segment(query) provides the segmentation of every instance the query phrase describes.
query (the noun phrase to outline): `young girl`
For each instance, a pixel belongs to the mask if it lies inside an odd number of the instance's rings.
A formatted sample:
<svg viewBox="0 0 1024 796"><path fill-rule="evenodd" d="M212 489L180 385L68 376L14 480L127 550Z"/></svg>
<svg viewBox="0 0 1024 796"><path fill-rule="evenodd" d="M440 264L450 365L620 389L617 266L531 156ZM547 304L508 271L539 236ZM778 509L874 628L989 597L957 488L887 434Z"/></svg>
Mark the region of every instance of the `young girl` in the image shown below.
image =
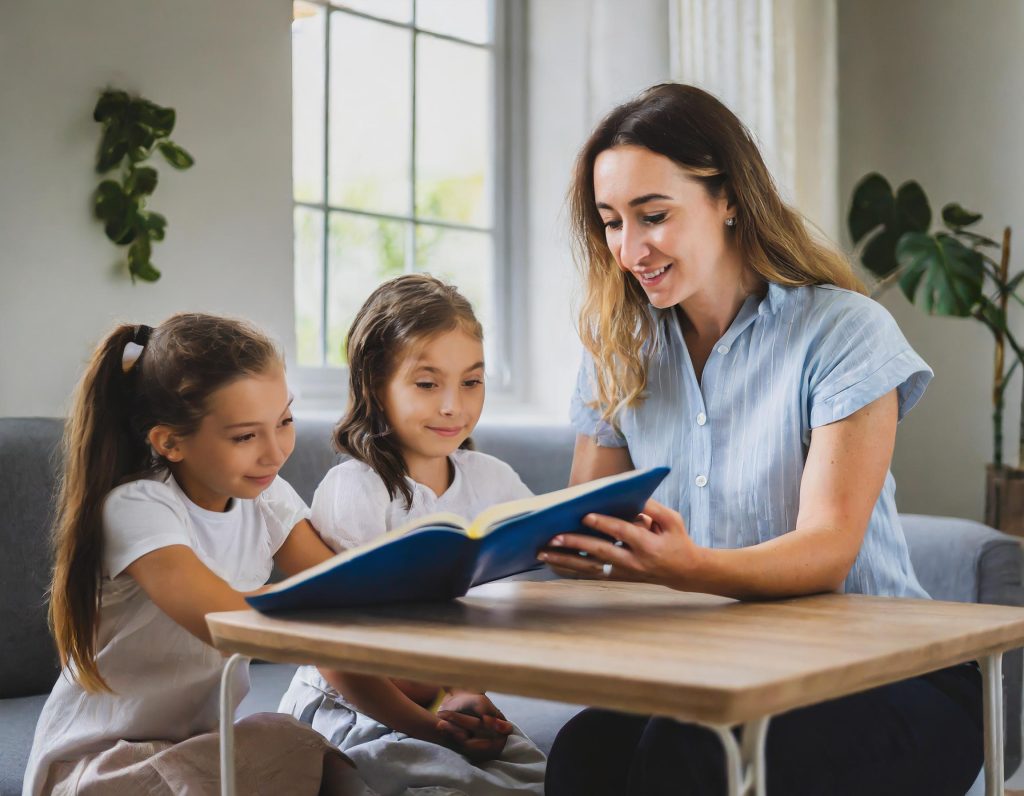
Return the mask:
<svg viewBox="0 0 1024 796"><path fill-rule="evenodd" d="M223 658L211 645L204 617L210 612L245 608L243 595L263 587L275 561L285 572L297 572L331 555L309 525L303 500L276 474L295 446L282 358L270 340L244 323L206 315L179 314L156 328L119 325L97 349L78 387L64 436L65 467L55 530L56 559L50 596L50 619L64 669L39 717L23 794L218 794L218 692ZM237 786L240 793L309 794L367 792L343 756L305 725L279 714L259 714L238 723ZM247 682L236 687L236 705L248 688Z"/></svg>
<svg viewBox="0 0 1024 796"><path fill-rule="evenodd" d="M350 388L349 409L334 433L337 448L353 457L332 469L317 489L313 503L312 523L327 543L336 550L360 545L423 515L445 510L470 518L493 504L531 494L508 464L469 449L469 436L481 414L484 398L482 331L469 303L455 289L427 275L406 275L385 283L372 294L357 314L347 340ZM433 795L542 793L545 759L539 749L511 725L485 695L423 684L300 667L279 708L308 723L352 757L365 781L384 796L413 792ZM436 715L429 708L440 697L440 708Z"/></svg>

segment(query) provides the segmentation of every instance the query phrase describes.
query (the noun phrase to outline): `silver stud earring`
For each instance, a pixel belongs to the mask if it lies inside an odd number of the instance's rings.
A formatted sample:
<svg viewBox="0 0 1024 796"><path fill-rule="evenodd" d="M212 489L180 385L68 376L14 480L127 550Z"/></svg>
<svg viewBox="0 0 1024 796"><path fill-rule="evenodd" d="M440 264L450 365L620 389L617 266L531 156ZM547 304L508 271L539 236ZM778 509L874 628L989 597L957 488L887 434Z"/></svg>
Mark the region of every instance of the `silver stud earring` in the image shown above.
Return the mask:
<svg viewBox="0 0 1024 796"><path fill-rule="evenodd" d="M725 225L730 228L736 225L736 217L730 217L725 220Z"/></svg>

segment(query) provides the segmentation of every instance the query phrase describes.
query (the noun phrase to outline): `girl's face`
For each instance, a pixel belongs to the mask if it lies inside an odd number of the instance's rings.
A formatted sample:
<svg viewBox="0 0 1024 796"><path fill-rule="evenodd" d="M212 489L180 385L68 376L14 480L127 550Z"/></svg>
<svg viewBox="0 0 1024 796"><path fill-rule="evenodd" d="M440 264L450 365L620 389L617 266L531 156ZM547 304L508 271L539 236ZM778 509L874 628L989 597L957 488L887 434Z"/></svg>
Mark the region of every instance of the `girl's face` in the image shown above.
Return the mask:
<svg viewBox="0 0 1024 796"><path fill-rule="evenodd" d="M594 166L595 203L605 227L607 245L619 268L637 278L654 307L665 308L680 304L692 297L715 293L741 278L733 247L728 238L725 222L733 214L725 197L712 198L703 185L671 159L640 146L617 146L599 153Z"/></svg>
<svg viewBox="0 0 1024 796"><path fill-rule="evenodd" d="M408 467L413 470L415 462L446 457L458 448L471 433L480 417L485 396L483 347L481 341L459 328L434 336L408 349L385 388L382 401L386 418L397 439Z"/></svg>
<svg viewBox="0 0 1024 796"><path fill-rule="evenodd" d="M179 484L193 502L205 509L224 511L230 498L253 499L269 486L294 448L295 434L290 406L291 400L282 367L275 366L262 375L242 377L213 393L209 399L208 412L194 433L185 437L161 434L159 425L150 436L151 441L170 463L171 470Z"/></svg>

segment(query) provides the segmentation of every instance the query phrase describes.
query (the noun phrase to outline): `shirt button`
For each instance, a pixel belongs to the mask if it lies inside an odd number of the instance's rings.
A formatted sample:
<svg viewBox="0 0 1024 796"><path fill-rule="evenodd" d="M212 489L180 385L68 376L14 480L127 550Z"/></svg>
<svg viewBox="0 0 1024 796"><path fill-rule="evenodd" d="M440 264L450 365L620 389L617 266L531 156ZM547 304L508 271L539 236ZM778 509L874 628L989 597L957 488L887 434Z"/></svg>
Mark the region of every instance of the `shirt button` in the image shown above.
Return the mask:
<svg viewBox="0 0 1024 796"><path fill-rule="evenodd" d="M703 426L706 424L707 420L706 414L702 412L697 414L696 418L696 422L699 426Z"/></svg>
<svg viewBox="0 0 1024 796"><path fill-rule="evenodd" d="M708 483L708 479L703 475L698 475L695 480L695 484L699 487L704 487Z"/></svg>
<svg viewBox="0 0 1024 796"><path fill-rule="evenodd" d="M724 355L728 353L730 349L729 346L725 345L720 345L717 350L720 354Z"/></svg>

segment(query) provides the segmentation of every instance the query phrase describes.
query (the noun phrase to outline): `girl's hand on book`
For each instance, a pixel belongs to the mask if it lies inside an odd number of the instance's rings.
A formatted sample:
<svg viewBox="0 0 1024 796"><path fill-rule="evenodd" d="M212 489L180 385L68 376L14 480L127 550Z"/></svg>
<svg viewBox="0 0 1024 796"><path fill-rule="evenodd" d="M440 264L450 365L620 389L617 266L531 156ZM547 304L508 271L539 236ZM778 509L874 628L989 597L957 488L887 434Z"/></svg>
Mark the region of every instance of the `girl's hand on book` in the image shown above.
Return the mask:
<svg viewBox="0 0 1024 796"><path fill-rule="evenodd" d="M558 574L569 577L657 583L678 588L686 582L686 573L697 566L701 549L690 539L681 515L653 500L649 500L635 522L629 522L608 516L592 514L584 517L583 524L614 538L614 543L582 534L561 534L552 539L548 547L537 556L539 560L549 565Z"/></svg>

